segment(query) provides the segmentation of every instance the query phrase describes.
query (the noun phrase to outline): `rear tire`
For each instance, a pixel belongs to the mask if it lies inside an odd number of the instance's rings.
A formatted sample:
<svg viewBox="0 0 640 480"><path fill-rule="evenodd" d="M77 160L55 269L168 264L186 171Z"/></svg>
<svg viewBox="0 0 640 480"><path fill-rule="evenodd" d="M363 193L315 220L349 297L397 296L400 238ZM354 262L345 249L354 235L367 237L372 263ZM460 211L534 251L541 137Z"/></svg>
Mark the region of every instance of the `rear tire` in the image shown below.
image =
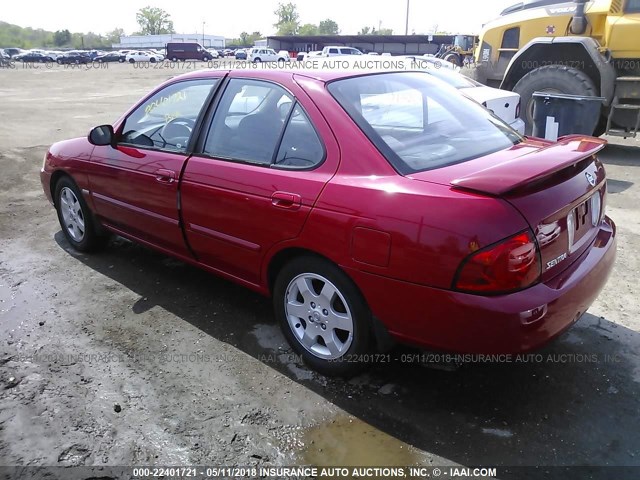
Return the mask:
<svg viewBox="0 0 640 480"><path fill-rule="evenodd" d="M371 314L365 301L358 289L348 276L338 267L326 260L312 256L297 257L284 266L278 275L274 285L273 298L275 315L288 342L310 368L329 376L350 376L360 371L367 366L369 360L366 354L371 351Z"/></svg>
<svg viewBox="0 0 640 480"><path fill-rule="evenodd" d="M54 198L59 221L64 235L67 240L75 250L83 252L90 252L99 250L105 247L108 242L109 236L99 233L94 217L83 197L82 193L73 180L70 177L64 176L56 183Z"/></svg>
<svg viewBox="0 0 640 480"><path fill-rule="evenodd" d="M549 65L532 70L520 79L512 90L521 96L521 117L525 123L525 134L531 135L533 127L533 93L537 91L540 92L548 92L587 96L597 96L597 91L595 85L587 75L579 70L561 65Z"/></svg>

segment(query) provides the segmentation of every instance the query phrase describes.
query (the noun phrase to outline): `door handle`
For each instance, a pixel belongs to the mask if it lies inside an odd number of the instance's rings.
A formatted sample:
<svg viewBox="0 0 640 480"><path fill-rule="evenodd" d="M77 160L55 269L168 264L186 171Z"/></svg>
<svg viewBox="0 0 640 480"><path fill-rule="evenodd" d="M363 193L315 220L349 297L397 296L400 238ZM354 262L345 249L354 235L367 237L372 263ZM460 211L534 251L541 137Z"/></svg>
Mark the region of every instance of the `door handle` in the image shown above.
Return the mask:
<svg viewBox="0 0 640 480"><path fill-rule="evenodd" d="M280 208L289 209L296 209L300 207L302 199L300 195L292 193L278 191L273 194L271 198L273 206Z"/></svg>
<svg viewBox="0 0 640 480"><path fill-rule="evenodd" d="M176 172L171 170L163 169L159 169L154 172L155 177L157 182L163 183L170 184L174 182L176 178Z"/></svg>

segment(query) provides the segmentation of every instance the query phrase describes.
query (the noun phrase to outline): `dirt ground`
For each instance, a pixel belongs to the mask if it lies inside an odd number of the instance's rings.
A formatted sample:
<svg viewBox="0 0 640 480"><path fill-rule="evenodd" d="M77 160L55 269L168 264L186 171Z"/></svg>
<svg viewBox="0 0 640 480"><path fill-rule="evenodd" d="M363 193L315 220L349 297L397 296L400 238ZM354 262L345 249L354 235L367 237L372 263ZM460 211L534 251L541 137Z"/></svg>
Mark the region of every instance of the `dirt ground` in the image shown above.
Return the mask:
<svg viewBox="0 0 640 480"><path fill-rule="evenodd" d="M330 379L312 373L296 360L275 324L269 301L240 287L123 240L115 240L103 254L85 255L74 252L64 240L53 209L44 198L38 175L46 149L52 142L86 134L92 126L111 122L153 86L183 70L109 65L107 69L33 68L0 69L0 465L335 465L640 466L640 309L637 288L640 263L640 141L613 139L602 155L609 175L608 214L617 222L619 243L616 269L599 299L569 332L524 363L470 364L456 370L430 367L401 361L412 350L397 349L392 363L375 365L368 372L350 380ZM562 478L589 478L578 471L569 471ZM524 469L517 478L533 477L534 469Z"/></svg>

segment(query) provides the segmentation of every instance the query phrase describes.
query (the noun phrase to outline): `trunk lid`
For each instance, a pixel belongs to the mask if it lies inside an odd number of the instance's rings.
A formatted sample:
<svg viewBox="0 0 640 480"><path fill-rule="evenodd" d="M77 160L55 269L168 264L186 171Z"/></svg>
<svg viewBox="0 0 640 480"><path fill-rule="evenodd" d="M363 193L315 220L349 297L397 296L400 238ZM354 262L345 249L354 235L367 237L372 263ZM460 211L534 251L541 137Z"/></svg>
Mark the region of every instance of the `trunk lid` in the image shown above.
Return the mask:
<svg viewBox="0 0 640 480"><path fill-rule="evenodd" d="M411 179L449 185L455 189L497 197L505 200L521 213L530 226L537 239L541 253L543 282L564 271L592 245L603 217L606 192L606 179L604 167L594 154L606 146L606 141L591 137L577 136L567 136L554 143L532 139L504 151L448 167L409 175Z"/></svg>

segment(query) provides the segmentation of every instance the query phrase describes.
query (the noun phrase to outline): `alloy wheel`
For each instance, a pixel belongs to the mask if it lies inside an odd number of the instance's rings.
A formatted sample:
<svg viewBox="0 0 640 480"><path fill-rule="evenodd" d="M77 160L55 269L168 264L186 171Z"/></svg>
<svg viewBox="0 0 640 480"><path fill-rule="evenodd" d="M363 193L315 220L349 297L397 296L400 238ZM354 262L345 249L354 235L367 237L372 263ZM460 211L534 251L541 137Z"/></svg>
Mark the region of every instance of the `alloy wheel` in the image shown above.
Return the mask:
<svg viewBox="0 0 640 480"><path fill-rule="evenodd" d="M321 275L310 273L304 273L293 278L287 287L284 302L286 318L290 328L298 342L310 353L319 359L332 360L342 357L349 349L353 341L354 327L353 317L345 298L335 285Z"/></svg>

